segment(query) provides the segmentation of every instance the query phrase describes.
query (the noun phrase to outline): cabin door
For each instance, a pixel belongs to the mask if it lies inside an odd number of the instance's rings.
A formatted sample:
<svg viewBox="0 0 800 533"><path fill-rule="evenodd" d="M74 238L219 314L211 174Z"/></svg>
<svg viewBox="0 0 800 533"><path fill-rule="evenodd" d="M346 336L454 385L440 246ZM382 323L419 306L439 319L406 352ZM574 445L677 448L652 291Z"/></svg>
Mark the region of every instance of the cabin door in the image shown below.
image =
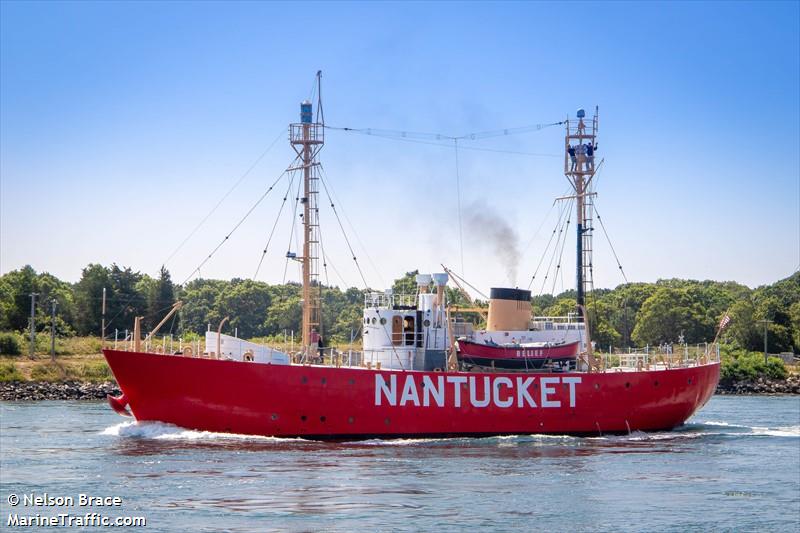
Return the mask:
<svg viewBox="0 0 800 533"><path fill-rule="evenodd" d="M399 346L403 344L403 321L401 316L395 315L392 319L392 345Z"/></svg>

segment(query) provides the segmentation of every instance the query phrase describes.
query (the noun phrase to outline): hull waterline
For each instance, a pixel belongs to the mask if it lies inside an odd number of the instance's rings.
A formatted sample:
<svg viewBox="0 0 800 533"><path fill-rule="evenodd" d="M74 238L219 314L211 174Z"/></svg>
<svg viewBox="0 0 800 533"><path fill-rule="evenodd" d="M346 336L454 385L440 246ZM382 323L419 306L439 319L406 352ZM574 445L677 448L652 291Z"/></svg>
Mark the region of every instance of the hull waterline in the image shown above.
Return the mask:
<svg viewBox="0 0 800 533"><path fill-rule="evenodd" d="M481 373L411 372L294 365L276 365L110 350L103 351L134 417L140 421L159 421L195 430L283 437L348 440L375 438L481 436L517 434L557 434L590 435L671 429L682 424L712 396L719 378L720 363L665 370L595 373Z"/></svg>

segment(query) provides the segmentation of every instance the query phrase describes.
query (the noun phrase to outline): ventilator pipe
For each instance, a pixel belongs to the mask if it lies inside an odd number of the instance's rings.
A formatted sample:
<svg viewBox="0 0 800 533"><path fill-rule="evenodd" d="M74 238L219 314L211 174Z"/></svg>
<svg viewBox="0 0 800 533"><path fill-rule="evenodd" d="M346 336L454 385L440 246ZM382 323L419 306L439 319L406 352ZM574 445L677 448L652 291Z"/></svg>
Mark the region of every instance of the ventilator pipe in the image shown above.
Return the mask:
<svg viewBox="0 0 800 533"><path fill-rule="evenodd" d="M224 324L229 320L229 316L226 316L220 323L218 327L217 334L217 346L216 357L220 359L221 347L221 331Z"/></svg>

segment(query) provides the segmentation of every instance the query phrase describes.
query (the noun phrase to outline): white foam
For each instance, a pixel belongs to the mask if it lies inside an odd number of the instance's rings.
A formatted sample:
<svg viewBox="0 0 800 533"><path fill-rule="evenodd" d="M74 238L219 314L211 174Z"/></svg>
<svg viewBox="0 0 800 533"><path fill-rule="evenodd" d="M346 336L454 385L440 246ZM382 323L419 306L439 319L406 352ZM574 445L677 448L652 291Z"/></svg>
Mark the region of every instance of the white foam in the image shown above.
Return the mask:
<svg viewBox="0 0 800 533"><path fill-rule="evenodd" d="M723 422L713 421L698 421L697 424L704 425L716 426L729 427L733 427L750 429L750 427L748 426L733 424L722 421Z"/></svg>
<svg viewBox="0 0 800 533"><path fill-rule="evenodd" d="M783 427L770 428L766 427L752 427L752 435L759 435L779 437L800 437L800 426L787 426Z"/></svg>
<svg viewBox="0 0 800 533"><path fill-rule="evenodd" d="M135 438L177 441L207 441L224 440L282 442L308 442L298 438L292 439L262 436L190 430L170 424L159 422L149 422L127 421L104 429L100 434L105 435L126 438Z"/></svg>

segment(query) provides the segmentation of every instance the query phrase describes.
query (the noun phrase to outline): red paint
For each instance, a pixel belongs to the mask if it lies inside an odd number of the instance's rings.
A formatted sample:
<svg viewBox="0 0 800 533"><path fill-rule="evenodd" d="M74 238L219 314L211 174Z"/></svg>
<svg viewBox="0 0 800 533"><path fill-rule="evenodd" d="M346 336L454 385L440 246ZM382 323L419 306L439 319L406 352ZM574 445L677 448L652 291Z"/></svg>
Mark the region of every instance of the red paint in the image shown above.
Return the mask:
<svg viewBox="0 0 800 533"><path fill-rule="evenodd" d="M680 425L711 397L719 379L720 363L668 370L596 373L454 373L386 371L295 365L273 365L156 354L104 350L105 356L136 420L165 422L192 429L268 436L352 439L371 437L487 435L548 433L561 434L619 433L638 430L666 430ZM560 408L500 406L493 403L479 409L469 402L469 387L461 385L461 407L455 407L455 384L448 385L443 406L387 405L376 406L376 373L388 383L395 374L398 400L409 375L420 385L426 375L433 381L475 377L477 396L483 398L483 379L505 378L514 384L518 378L535 377L527 392L540 403L539 379L577 377L582 382L575 386L575 407L569 407L569 386L565 383L549 385L548 402L561 402ZM503 385L498 387L498 398L505 403L516 392Z"/></svg>

